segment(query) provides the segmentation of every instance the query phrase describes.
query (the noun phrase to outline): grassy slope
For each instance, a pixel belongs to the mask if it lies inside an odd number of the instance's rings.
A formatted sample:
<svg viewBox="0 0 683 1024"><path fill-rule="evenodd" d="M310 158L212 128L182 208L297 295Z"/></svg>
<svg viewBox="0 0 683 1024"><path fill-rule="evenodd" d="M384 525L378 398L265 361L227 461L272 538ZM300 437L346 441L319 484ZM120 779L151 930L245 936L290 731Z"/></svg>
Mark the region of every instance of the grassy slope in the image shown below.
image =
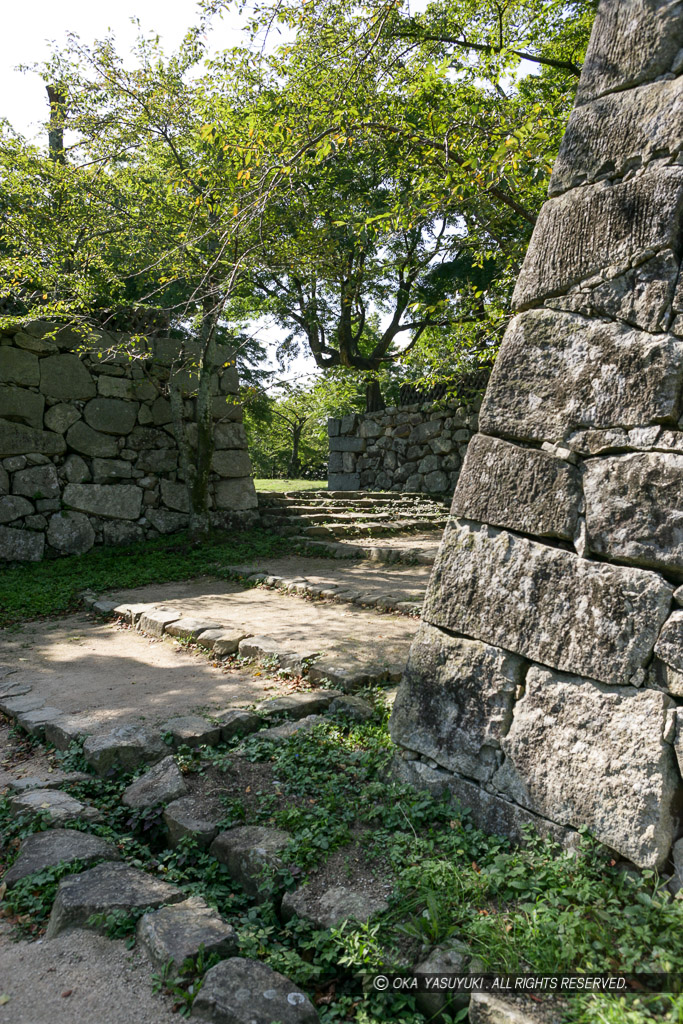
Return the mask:
<svg viewBox="0 0 683 1024"><path fill-rule="evenodd" d="M255 479L254 483L257 491L275 492L317 490L327 490L327 480L275 479Z"/></svg>

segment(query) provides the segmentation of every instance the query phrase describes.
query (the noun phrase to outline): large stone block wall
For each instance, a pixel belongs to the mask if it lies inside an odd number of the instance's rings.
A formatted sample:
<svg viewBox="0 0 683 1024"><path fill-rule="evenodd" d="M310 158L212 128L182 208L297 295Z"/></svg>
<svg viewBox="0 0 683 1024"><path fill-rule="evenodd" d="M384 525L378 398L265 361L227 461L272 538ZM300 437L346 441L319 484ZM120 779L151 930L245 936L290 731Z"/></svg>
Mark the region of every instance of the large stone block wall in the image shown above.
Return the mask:
<svg viewBox="0 0 683 1024"><path fill-rule="evenodd" d="M184 529L188 524L188 498L179 467L178 452L171 422L170 403L163 393L176 343L169 339L158 339L153 343L154 359L144 357L140 350L132 361L121 349L121 339L99 333L87 339L60 325L36 321L17 331L0 335L0 561L37 561L48 555L83 553L96 544L124 544ZM237 393L237 374L231 364L212 380L215 448L210 486L213 519L217 526L247 524L255 518L256 500L241 409L230 397ZM193 431L194 398L185 397L184 410L190 439Z"/></svg>
<svg viewBox="0 0 683 1024"><path fill-rule="evenodd" d="M479 400L474 400L467 408L459 403L417 404L360 415L354 414L328 420L329 448L328 485L331 490L391 490L401 492L438 494L452 494L458 479L469 441L477 429Z"/></svg>
<svg viewBox="0 0 683 1024"><path fill-rule="evenodd" d="M518 837L528 822L568 843L585 824L601 842L640 867L663 868L682 829L683 705L683 501L683 290L681 267L683 215L683 3L670 0L603 0L599 8L577 99L515 292L516 317L509 327L480 412L478 433L469 447L391 723L393 738L404 749L398 772L404 779L458 796L484 828Z"/></svg>

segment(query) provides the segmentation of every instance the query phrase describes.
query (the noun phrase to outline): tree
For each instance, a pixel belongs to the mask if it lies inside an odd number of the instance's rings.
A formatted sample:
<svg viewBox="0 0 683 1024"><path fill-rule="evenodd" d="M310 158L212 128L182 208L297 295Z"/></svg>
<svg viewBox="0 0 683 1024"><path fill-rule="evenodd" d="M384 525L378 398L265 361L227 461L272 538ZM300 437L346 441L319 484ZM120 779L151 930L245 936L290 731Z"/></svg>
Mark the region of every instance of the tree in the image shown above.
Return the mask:
<svg viewBox="0 0 683 1024"><path fill-rule="evenodd" d="M252 459L257 471L265 476L284 476L292 478L324 474L328 455L327 418L330 414L327 401L328 394L323 381L319 379L312 384L286 384L279 387L277 393L268 396L262 392L258 402L246 402L245 417Z"/></svg>
<svg viewBox="0 0 683 1024"><path fill-rule="evenodd" d="M227 361L225 339L230 340L229 303L259 248L258 223L269 194L281 184L282 137L270 137L275 149L268 153L256 120L235 91L227 100L219 77L200 67L203 56L198 29L188 34L179 52L166 60L155 40L141 39L136 50L137 67L127 68L110 39L86 49L74 37L67 51L57 54L43 73L61 99L51 110L51 139L61 130L60 116L73 139L59 160L49 159L14 136L6 136L0 151L2 166L2 206L8 212L0 243L5 301L16 304L9 321L36 318L67 321L81 329L86 347L94 329L125 324L132 311L153 309L174 341L167 380L159 385L168 393L182 472L190 500L190 531L197 538L209 530L208 483L213 447L211 382L217 369ZM184 427L183 398L195 396L195 436ZM143 338L133 336L130 358L149 353Z"/></svg>

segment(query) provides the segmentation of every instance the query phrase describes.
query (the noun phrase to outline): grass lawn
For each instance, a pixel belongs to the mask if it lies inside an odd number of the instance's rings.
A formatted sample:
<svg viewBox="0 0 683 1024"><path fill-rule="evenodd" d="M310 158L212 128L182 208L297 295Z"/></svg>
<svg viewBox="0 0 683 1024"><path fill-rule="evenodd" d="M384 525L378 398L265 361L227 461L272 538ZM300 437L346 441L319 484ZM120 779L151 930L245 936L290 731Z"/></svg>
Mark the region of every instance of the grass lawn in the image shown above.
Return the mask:
<svg viewBox="0 0 683 1024"><path fill-rule="evenodd" d="M78 607L77 593L90 588L97 592L188 579L207 574L221 578L232 565L254 559L293 553L292 540L261 530L252 530L239 533L220 535L201 545L193 546L185 534L177 534L154 541L146 541L123 548L95 548L86 554L28 564L4 569L0 575L0 628L29 617L64 614Z"/></svg>
<svg viewBox="0 0 683 1024"><path fill-rule="evenodd" d="M326 490L328 485L326 480L280 479L254 479L255 487L257 491L263 491L280 492L302 490Z"/></svg>

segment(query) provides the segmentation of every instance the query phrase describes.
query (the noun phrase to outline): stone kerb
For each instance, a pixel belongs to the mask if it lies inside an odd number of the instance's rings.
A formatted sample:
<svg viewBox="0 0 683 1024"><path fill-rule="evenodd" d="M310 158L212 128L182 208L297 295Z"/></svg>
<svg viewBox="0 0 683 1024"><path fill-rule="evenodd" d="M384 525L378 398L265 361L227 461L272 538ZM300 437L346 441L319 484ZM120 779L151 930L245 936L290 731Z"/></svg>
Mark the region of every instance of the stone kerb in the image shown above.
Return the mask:
<svg viewBox="0 0 683 1024"><path fill-rule="evenodd" d="M436 494L451 494L456 486L469 441L477 429L479 400L466 407L458 403L445 403L390 407L378 412L362 415L354 414L328 420L329 449L328 486L330 490L390 490L400 492Z"/></svg>
<svg viewBox="0 0 683 1024"><path fill-rule="evenodd" d="M153 343L154 361L139 347L132 360L115 348L123 338L98 332L86 340L75 331L60 324L37 321L11 331L0 332L0 561L37 561L46 556L82 554L96 544L128 544L186 528L189 508L171 421L170 404L162 388L171 373L175 340L160 338ZM209 498L215 523L220 527L252 523L257 507L241 407L233 402L239 386L234 366L227 365L211 380L212 409L216 424ZM192 374L182 380L188 434L192 440L194 407Z"/></svg>
<svg viewBox="0 0 683 1024"><path fill-rule="evenodd" d="M680 598L683 575L683 288L681 284L683 49L683 4L673 0L601 0L576 102L515 292L517 315L509 326L480 411L478 435L471 441L455 492L450 519L426 596L421 629L414 642L392 716L391 733L404 752L397 769L402 779L452 794L469 806L478 825L519 838L524 822L570 843L585 824L601 842L640 867L662 868L679 833L673 810L683 796L683 664Z"/></svg>

